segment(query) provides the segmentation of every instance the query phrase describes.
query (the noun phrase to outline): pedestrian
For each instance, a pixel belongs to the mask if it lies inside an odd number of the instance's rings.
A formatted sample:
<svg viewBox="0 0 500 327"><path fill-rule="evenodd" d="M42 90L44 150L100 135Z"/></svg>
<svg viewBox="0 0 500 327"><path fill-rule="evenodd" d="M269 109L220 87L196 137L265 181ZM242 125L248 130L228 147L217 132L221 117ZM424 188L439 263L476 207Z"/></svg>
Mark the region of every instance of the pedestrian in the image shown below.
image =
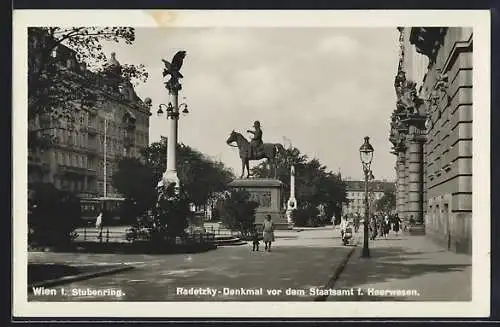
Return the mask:
<svg viewBox="0 0 500 327"><path fill-rule="evenodd" d="M396 235L397 238L399 230L400 229L400 225L401 221L397 214L396 214L393 219L394 219L393 222L393 229Z"/></svg>
<svg viewBox="0 0 500 327"><path fill-rule="evenodd" d="M257 228L254 224L252 231L252 236L253 246L252 251L259 251L259 242L260 244L259 238L259 234L257 230Z"/></svg>
<svg viewBox="0 0 500 327"><path fill-rule="evenodd" d="M353 218L354 228L355 233L358 233L360 225L360 218L359 214L355 214Z"/></svg>
<svg viewBox="0 0 500 327"><path fill-rule="evenodd" d="M345 228L346 230L348 217L347 215L343 217L343 220L342 218L339 228L340 226L341 236L342 241L344 238Z"/></svg>
<svg viewBox="0 0 500 327"><path fill-rule="evenodd" d="M384 236L386 239L390 231L390 223L388 215L385 215L384 220L384 224L383 222L384 228Z"/></svg>
<svg viewBox="0 0 500 327"><path fill-rule="evenodd" d="M379 235L384 236L384 221L383 217L379 216L376 216L378 231L379 229L378 233Z"/></svg>
<svg viewBox="0 0 500 327"><path fill-rule="evenodd" d="M341 239L344 245L347 245L352 237L352 223L348 217L344 217L344 218L341 222Z"/></svg>
<svg viewBox="0 0 500 327"><path fill-rule="evenodd" d="M371 217L370 222L369 220L371 236L370 239L374 241L377 236L377 221L375 217Z"/></svg>
<svg viewBox="0 0 500 327"><path fill-rule="evenodd" d="M265 219L263 226L263 240L265 245L265 249L269 252L271 252L271 243L275 241L274 232L274 225L271 220L271 215L268 214Z"/></svg>
<svg viewBox="0 0 500 327"><path fill-rule="evenodd" d="M100 229L102 226L103 214L103 210L101 210L98 215L96 219L95 227L98 229Z"/></svg>

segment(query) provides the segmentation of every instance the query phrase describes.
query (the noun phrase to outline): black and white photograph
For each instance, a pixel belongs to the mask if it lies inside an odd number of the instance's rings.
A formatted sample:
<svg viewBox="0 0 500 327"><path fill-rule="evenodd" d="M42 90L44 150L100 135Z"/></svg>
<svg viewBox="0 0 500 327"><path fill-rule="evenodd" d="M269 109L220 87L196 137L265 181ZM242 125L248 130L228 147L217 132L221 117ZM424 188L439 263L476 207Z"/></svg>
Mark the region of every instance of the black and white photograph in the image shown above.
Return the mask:
<svg viewBox="0 0 500 327"><path fill-rule="evenodd" d="M14 10L14 127L13 306L18 315L54 316L85 315L132 317L138 316L245 317L433 317L488 316L490 308L489 97L490 34L489 11L328 11L320 12L116 10L47 11Z"/></svg>

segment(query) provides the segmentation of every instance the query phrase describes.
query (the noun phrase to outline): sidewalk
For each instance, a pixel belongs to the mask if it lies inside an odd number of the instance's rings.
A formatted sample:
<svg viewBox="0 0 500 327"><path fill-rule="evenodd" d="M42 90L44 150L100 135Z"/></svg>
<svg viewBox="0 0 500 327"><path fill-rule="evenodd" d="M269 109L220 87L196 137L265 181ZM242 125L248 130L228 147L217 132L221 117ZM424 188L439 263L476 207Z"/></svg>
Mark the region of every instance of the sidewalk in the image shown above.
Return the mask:
<svg viewBox="0 0 500 327"><path fill-rule="evenodd" d="M395 236L392 231L388 239L380 238L369 242L370 252L370 258L361 258L363 243L363 233L359 234L358 247L335 284L331 287L336 289L349 288L354 288L357 294L357 288L361 288L362 295L336 297L330 296L326 301L470 301L472 294L472 257L464 254L458 254L444 250L433 243L424 236ZM379 294L374 294L372 290L387 290L391 291L406 290L415 290L414 295L397 295L393 293Z"/></svg>

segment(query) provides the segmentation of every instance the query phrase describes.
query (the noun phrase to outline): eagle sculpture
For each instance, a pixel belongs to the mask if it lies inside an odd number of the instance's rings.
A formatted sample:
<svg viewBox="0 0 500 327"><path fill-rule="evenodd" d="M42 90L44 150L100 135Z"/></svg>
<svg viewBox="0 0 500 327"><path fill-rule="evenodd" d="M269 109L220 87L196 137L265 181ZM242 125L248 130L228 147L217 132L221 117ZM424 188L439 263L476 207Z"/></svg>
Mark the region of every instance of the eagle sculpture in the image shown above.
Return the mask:
<svg viewBox="0 0 500 327"><path fill-rule="evenodd" d="M163 71L163 77L168 76L166 75L171 75L171 77L176 79L183 78L183 76L180 72L180 68L182 67L183 61L186 55L186 51L178 51L174 56L171 63L164 59L162 59L163 62L165 66L165 68Z"/></svg>

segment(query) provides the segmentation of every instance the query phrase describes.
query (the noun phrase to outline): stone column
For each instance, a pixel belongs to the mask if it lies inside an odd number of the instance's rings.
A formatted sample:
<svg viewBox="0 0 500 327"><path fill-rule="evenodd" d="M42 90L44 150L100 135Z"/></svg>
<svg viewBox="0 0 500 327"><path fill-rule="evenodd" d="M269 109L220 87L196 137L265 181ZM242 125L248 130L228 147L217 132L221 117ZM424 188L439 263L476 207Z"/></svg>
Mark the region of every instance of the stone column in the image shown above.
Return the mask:
<svg viewBox="0 0 500 327"><path fill-rule="evenodd" d="M423 165L424 161L423 141L417 131L415 131L408 136L408 146L407 150L408 160L408 181L407 188L408 192L407 207L407 216L408 220L412 215L417 224L423 224L424 220L423 213L424 213L423 202L424 191L423 178Z"/></svg>
<svg viewBox="0 0 500 327"><path fill-rule="evenodd" d="M178 98L178 94L177 90L172 90L172 98L173 112L168 114L169 135L167 139L167 155L166 170L163 175L162 182L166 185L170 185L171 183L175 183L177 190L180 186L180 182L177 174L176 167L176 149L178 137L178 121L179 117Z"/></svg>

